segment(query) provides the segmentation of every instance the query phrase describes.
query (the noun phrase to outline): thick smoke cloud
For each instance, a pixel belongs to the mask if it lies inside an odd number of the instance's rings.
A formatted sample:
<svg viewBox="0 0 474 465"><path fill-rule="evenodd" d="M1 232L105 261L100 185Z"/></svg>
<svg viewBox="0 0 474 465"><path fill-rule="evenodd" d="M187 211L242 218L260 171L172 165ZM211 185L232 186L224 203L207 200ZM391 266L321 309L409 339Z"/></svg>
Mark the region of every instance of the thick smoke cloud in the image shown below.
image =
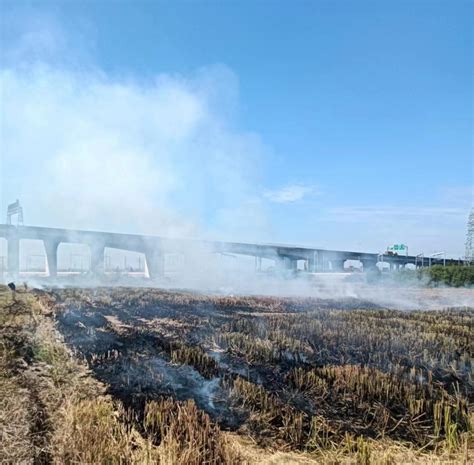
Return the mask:
<svg viewBox="0 0 474 465"><path fill-rule="evenodd" d="M262 148L257 136L234 131L220 108L220 95L213 90L231 88L232 93L236 92L236 79L232 72L222 66L201 70L191 78L160 75L153 82L141 83L111 78L99 73L83 73L37 64L32 70L4 69L1 76L5 119L2 140L5 173L14 173L4 177L4 194L17 192L25 205L29 221L37 224L60 225L71 227L128 230L166 235L190 236L205 232L228 232L235 222L253 220L262 213L254 187L256 183L255 174ZM214 231L201 230L204 221L212 226ZM236 219L228 210L239 212Z"/></svg>
<svg viewBox="0 0 474 465"><path fill-rule="evenodd" d="M257 188L260 184L259 166L266 149L257 135L238 129L234 123L238 105L238 79L230 69L220 65L200 69L186 76L161 73L146 80L108 74L89 62L82 66L83 57L73 60L75 49L66 51L61 45L68 36L51 17L26 21L28 28L2 52L5 64L1 70L2 108L2 212L8 203L19 196L24 206L28 224L90 229L100 229L190 237L235 237L251 240L266 228L265 215Z"/></svg>

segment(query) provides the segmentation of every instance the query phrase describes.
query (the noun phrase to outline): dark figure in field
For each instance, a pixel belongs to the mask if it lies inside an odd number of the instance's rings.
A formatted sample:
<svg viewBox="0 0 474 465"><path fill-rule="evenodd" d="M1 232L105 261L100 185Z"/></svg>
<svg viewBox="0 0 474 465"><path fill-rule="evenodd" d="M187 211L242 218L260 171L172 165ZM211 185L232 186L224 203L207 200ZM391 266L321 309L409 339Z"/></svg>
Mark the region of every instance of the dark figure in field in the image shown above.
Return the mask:
<svg viewBox="0 0 474 465"><path fill-rule="evenodd" d="M16 291L16 287L15 283L11 282L9 284L8 282L8 287L14 292Z"/></svg>

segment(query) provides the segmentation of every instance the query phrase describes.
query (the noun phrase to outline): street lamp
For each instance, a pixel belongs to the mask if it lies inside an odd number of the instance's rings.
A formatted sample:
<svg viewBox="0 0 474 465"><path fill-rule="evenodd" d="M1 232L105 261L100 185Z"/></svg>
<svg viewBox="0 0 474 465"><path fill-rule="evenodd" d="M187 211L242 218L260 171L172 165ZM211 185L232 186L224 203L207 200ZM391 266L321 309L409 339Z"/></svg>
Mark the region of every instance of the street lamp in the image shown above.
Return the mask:
<svg viewBox="0 0 474 465"><path fill-rule="evenodd" d="M421 266L423 269L424 265L424 253L420 253L415 256L415 268L417 265L419 257L420 259L421 257Z"/></svg>

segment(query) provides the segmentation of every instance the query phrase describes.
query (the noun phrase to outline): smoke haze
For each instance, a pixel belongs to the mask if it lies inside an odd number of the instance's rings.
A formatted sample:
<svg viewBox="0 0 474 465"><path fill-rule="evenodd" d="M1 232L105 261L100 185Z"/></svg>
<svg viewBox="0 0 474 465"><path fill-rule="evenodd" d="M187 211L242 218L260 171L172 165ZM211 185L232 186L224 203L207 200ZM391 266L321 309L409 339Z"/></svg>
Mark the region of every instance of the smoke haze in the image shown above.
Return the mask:
<svg viewBox="0 0 474 465"><path fill-rule="evenodd" d="M28 224L62 225L73 228L112 230L173 236L193 236L216 232L225 235L239 230L239 224L253 223L254 228L247 235L264 227L264 215L253 186L258 185L258 165L262 147L257 137L233 130L218 107L218 88L236 88L236 79L231 71L221 66L200 70L193 78L159 75L152 83L142 84L111 79L97 73L81 74L37 64L25 72L15 69L2 70L5 118L2 145L9 156L6 169L15 175L5 177L4 192L17 192L26 208Z"/></svg>
<svg viewBox="0 0 474 465"><path fill-rule="evenodd" d="M110 72L100 67L94 58L97 32L90 24L80 23L74 33L68 32L55 16L31 9L5 14L3 18L1 85L2 92L0 202L3 216L7 204L19 198L24 206L26 223L34 225L224 240L296 243L318 247L379 251L389 243L411 235L416 230L417 236L411 238L411 252L416 253L425 245L448 244L448 251L462 250L466 207L470 189L465 189L461 207L450 202L434 210L418 207L407 210L396 207L348 206L331 204L330 195L316 178L312 184L291 180L281 186L266 186L271 150L257 133L242 128L239 122L239 79L233 70L222 64L207 66L185 74L161 73L145 78L125 73ZM373 224L371 228L365 227L369 219Z"/></svg>

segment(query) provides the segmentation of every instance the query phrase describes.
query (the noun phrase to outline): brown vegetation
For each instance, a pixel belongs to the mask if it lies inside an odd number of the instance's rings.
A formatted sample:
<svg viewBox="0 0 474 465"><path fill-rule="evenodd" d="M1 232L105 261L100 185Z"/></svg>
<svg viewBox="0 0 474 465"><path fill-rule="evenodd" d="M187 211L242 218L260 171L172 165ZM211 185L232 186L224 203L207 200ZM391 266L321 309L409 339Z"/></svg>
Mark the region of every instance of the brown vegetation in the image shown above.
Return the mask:
<svg viewBox="0 0 474 465"><path fill-rule="evenodd" d="M171 360L173 363L180 364L191 365L197 369L205 378L211 378L217 375L218 364L215 360L204 352L203 349L198 346L192 347L180 344L175 348L171 348Z"/></svg>
<svg viewBox="0 0 474 465"><path fill-rule="evenodd" d="M105 386L91 377L86 367L73 357L61 340L48 316L50 309L41 305L51 300L44 295L38 300L28 293L12 294L3 286L0 290L1 345L0 353L0 463L23 464L135 464L158 463L162 464L243 463L238 452L233 449L217 425L210 420L208 415L196 408L192 401L182 404L169 399L160 403L150 402L145 405L146 417L145 425L138 425L134 413L125 409L120 402L104 394ZM155 429L159 423L161 433L157 436Z"/></svg>
<svg viewBox="0 0 474 465"><path fill-rule="evenodd" d="M472 309L449 309L442 311L410 312L376 309L357 309L354 300L343 301L241 297L217 297L154 290L114 289L41 291L17 293L15 297L5 289L0 290L1 324L1 461L8 463L159 463L171 464L238 463L468 463L472 446L473 398L474 314ZM70 348L63 343L54 322Z"/></svg>

